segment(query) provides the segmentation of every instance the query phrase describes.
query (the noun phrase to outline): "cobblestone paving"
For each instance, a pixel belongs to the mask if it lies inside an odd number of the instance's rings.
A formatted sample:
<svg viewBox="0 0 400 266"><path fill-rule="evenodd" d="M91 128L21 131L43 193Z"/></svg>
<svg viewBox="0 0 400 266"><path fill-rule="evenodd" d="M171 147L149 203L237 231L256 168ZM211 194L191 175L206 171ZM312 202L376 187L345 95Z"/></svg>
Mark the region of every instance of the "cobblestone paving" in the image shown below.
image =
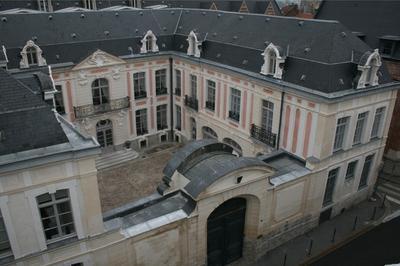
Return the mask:
<svg viewBox="0 0 400 266"><path fill-rule="evenodd" d="M139 158L118 166L98 171L98 180L101 204L103 213L111 209L139 199L154 193L157 187L160 183L163 175L162 171L168 161L179 146L175 144L166 144L166 145L153 148L140 154Z"/></svg>

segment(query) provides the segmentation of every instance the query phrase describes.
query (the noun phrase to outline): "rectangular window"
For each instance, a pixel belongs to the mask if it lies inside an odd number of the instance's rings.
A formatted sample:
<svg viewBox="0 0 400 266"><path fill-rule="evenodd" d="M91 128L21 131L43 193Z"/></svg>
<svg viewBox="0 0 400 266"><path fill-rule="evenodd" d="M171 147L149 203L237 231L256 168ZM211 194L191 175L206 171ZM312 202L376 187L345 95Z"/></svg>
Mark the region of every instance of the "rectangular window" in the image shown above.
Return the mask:
<svg viewBox="0 0 400 266"><path fill-rule="evenodd" d="M148 133L147 124L147 109L141 109L136 111L136 130L137 136L143 135Z"/></svg>
<svg viewBox="0 0 400 266"><path fill-rule="evenodd" d="M175 95L181 96L181 71L179 70L175 70Z"/></svg>
<svg viewBox="0 0 400 266"><path fill-rule="evenodd" d="M161 105L157 106L157 128L158 130L162 130L168 127L167 122L167 105Z"/></svg>
<svg viewBox="0 0 400 266"><path fill-rule="evenodd" d="M134 88L134 95L135 99L137 99L146 98L147 96L145 84L145 72L138 72L140 73L135 73L133 74Z"/></svg>
<svg viewBox="0 0 400 266"><path fill-rule="evenodd" d="M181 130L181 107L177 105L176 106L176 128L177 130Z"/></svg>
<svg viewBox="0 0 400 266"><path fill-rule="evenodd" d="M75 235L75 229L74 225L71 205L69 192L66 188L61 190L58 190L54 193L49 193L43 194L37 197L36 198L40 214L45 237L48 243L56 241L62 239L66 237Z"/></svg>
<svg viewBox="0 0 400 266"><path fill-rule="evenodd" d="M191 96L193 99L197 99L197 76L193 75L190 75L191 85Z"/></svg>
<svg viewBox="0 0 400 266"><path fill-rule="evenodd" d="M215 92L216 84L214 81L208 80L207 81L207 95L206 108L213 111L215 110Z"/></svg>
<svg viewBox="0 0 400 266"><path fill-rule="evenodd" d="M54 93L55 106L56 110L59 114L65 114L65 109L63 100L62 87L61 85L56 85L55 88L57 92Z"/></svg>
<svg viewBox="0 0 400 266"><path fill-rule="evenodd" d="M372 164L374 156L374 154L367 156L365 159L364 165L362 171L360 179L359 187L358 188L359 190L367 186L369 174L370 174L370 171Z"/></svg>
<svg viewBox="0 0 400 266"><path fill-rule="evenodd" d="M335 185L339 170L339 168L337 168L330 171L329 170L326 186L323 202L323 206L326 206L333 202L333 196Z"/></svg>
<svg viewBox="0 0 400 266"><path fill-rule="evenodd" d="M8 256L12 255L12 252L10 244L3 217L1 211L0 212L0 259Z"/></svg>
<svg viewBox="0 0 400 266"><path fill-rule="evenodd" d="M366 123L368 116L368 112L363 112L358 115L356 127L354 136L353 141L353 145L355 145L361 143Z"/></svg>
<svg viewBox="0 0 400 266"><path fill-rule="evenodd" d="M353 161L349 163L347 169L346 173L345 180L349 180L353 178L354 178L355 174L356 168L358 161Z"/></svg>
<svg viewBox="0 0 400 266"><path fill-rule="evenodd" d="M240 114L241 96L241 91L234 88L231 88L231 98L229 116L230 118L236 121L239 121L240 119Z"/></svg>
<svg viewBox="0 0 400 266"><path fill-rule="evenodd" d="M166 69L160 69L162 70L158 70L155 72L156 84L156 95L160 95L167 94L167 86L166 73Z"/></svg>
<svg viewBox="0 0 400 266"><path fill-rule="evenodd" d="M376 110L374 120L372 129L371 134L371 138L375 138L379 137L382 121L384 116L385 108L386 107L381 107Z"/></svg>
<svg viewBox="0 0 400 266"><path fill-rule="evenodd" d="M269 101L263 100L262 105L262 119L261 124L262 128L269 132L272 132L273 115L274 105L273 103Z"/></svg>
<svg viewBox="0 0 400 266"><path fill-rule="evenodd" d="M337 124L335 138L333 150L336 151L343 149L344 144L345 140L349 117L345 117L338 119Z"/></svg>

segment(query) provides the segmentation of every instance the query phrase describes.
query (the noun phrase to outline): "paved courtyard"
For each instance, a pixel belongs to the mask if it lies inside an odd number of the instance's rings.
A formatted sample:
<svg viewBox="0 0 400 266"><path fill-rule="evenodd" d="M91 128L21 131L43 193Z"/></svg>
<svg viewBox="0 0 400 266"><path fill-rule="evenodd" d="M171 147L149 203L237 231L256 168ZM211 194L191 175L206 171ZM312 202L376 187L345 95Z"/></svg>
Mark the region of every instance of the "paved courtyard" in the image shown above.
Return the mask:
<svg viewBox="0 0 400 266"><path fill-rule="evenodd" d="M139 158L111 168L99 170L98 173L98 179L100 196L102 211L105 212L111 209L153 194L160 183L163 176L162 171L172 155L180 146L176 144L167 144L147 150L140 154Z"/></svg>

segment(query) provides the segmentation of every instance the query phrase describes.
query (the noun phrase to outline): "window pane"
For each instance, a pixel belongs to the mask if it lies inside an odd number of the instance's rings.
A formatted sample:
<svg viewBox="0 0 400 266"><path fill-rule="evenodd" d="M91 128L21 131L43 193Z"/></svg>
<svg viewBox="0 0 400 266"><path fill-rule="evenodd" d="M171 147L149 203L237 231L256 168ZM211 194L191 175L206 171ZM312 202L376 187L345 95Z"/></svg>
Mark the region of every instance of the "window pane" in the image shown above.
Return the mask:
<svg viewBox="0 0 400 266"><path fill-rule="evenodd" d="M39 204L41 204L46 203L51 201L51 197L50 194L46 193L46 194L41 195L37 197L37 200Z"/></svg>
<svg viewBox="0 0 400 266"><path fill-rule="evenodd" d="M69 224L69 225L62 226L61 228L63 235L67 235L75 232L73 224Z"/></svg>
<svg viewBox="0 0 400 266"><path fill-rule="evenodd" d="M56 191L55 196L55 197L57 200L59 199L68 198L69 196L68 194L68 190L67 190L63 189L65 190L60 190Z"/></svg>
<svg viewBox="0 0 400 266"><path fill-rule="evenodd" d="M46 239L49 240L55 238L56 238L60 235L58 235L58 231L55 227L55 229L53 229L46 231L45 232Z"/></svg>
<svg viewBox="0 0 400 266"><path fill-rule="evenodd" d="M73 222L72 213L65 213L67 214L60 215L60 224L63 225L68 224Z"/></svg>
<svg viewBox="0 0 400 266"><path fill-rule="evenodd" d="M53 206L47 206L49 207L44 207L40 208L40 213L42 218L46 218L49 217L54 216L54 210Z"/></svg>
<svg viewBox="0 0 400 266"><path fill-rule="evenodd" d="M47 218L42 220L43 227L45 230L48 229L53 228L57 226L57 222L55 217L51 217L53 218Z"/></svg>
<svg viewBox="0 0 400 266"><path fill-rule="evenodd" d="M57 205L57 209L58 213L62 214L61 213L69 212L71 211L70 206L70 204L68 200L67 202L59 203Z"/></svg>

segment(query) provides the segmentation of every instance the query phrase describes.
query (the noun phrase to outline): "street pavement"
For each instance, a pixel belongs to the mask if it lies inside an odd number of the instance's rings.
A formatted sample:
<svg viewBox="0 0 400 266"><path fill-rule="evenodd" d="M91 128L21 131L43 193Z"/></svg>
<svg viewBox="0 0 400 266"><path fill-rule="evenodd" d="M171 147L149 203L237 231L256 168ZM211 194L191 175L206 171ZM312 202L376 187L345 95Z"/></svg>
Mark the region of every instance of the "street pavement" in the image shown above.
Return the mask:
<svg viewBox="0 0 400 266"><path fill-rule="evenodd" d="M291 240L267 253L256 262L255 266L288 266L304 264L308 264L315 260L317 256L327 253L336 248L344 241L353 238L357 235L373 227L374 222L382 218L387 208L385 206L388 204L384 204L379 200L375 201L365 201L359 204L313 229L305 234ZM338 265L342 266L344 264L330 264L333 265ZM318 265L325 265L323 264L315 264Z"/></svg>

